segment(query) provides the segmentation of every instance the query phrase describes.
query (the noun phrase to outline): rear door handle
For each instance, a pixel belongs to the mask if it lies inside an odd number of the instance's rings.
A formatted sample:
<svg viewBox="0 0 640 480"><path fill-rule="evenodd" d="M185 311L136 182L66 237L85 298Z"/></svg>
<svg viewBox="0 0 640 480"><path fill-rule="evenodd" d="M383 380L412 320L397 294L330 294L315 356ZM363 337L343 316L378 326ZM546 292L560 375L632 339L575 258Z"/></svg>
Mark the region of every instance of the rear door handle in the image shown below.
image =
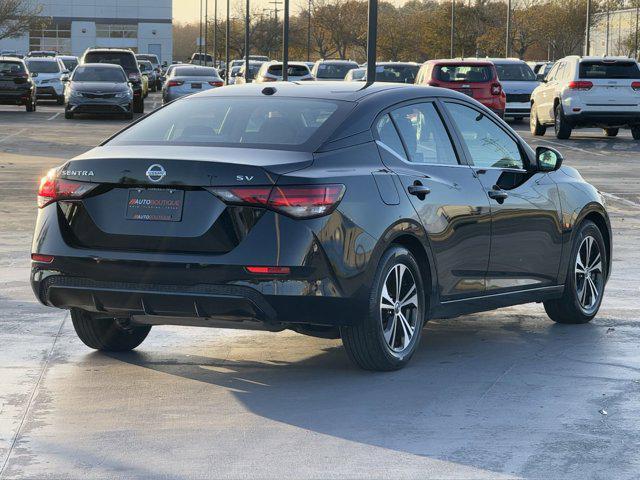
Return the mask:
<svg viewBox="0 0 640 480"><path fill-rule="evenodd" d="M499 203L505 202L503 201L509 197L508 193L503 190L497 189L499 190L491 190L488 192L488 196L492 199L496 200Z"/></svg>
<svg viewBox="0 0 640 480"><path fill-rule="evenodd" d="M408 193L412 195L414 195L422 199L428 194L431 192L430 188L420 184L416 185L412 185L408 187Z"/></svg>

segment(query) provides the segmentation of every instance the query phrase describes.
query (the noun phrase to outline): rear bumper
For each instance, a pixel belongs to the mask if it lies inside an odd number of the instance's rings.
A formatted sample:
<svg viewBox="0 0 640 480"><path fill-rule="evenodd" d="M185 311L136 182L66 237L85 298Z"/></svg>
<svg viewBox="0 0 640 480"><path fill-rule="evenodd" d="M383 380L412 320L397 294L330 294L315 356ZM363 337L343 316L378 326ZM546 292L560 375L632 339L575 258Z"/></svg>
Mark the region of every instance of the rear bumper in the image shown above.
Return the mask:
<svg viewBox="0 0 640 480"><path fill-rule="evenodd" d="M331 327L349 325L364 314L364 304L353 299L321 297L313 294L313 282L307 282L307 295L286 295L261 293L258 288L245 285L213 284L180 285L102 281L62 275L56 271L33 268L31 280L32 287L39 300L45 305L65 309L76 308L120 318L144 317L146 324L175 324L177 319L183 319L182 323L197 326L211 326L211 321L222 321L235 328L254 328L250 324L261 324L261 328L269 330L281 330L292 325L315 325Z"/></svg>
<svg viewBox="0 0 640 480"><path fill-rule="evenodd" d="M0 92L0 104L15 105L23 105L27 103L31 97L31 92L28 90L22 90L24 91L8 92Z"/></svg>
<svg viewBox="0 0 640 480"><path fill-rule="evenodd" d="M583 111L579 113L567 113L565 108L565 116L572 125L579 126L621 126L640 125L640 112L618 111L614 111L604 112L600 111L596 112Z"/></svg>
<svg viewBox="0 0 640 480"><path fill-rule="evenodd" d="M527 116L530 114L531 106L529 102L511 102L507 101L505 111L505 116Z"/></svg>
<svg viewBox="0 0 640 480"><path fill-rule="evenodd" d="M63 94L62 89L58 92L55 87L51 86L38 86L36 92L37 98L57 98Z"/></svg>

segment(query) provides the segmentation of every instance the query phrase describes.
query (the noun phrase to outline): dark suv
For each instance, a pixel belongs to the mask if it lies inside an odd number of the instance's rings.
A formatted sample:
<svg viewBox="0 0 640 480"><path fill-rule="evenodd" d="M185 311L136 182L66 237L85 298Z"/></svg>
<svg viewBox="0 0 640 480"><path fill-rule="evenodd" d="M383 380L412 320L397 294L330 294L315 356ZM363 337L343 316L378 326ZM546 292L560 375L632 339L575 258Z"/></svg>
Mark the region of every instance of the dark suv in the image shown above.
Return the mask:
<svg viewBox="0 0 640 480"><path fill-rule="evenodd" d="M0 104L17 105L24 105L27 112L32 112L36 110L36 86L29 73L24 61L17 58L0 56Z"/></svg>
<svg viewBox="0 0 640 480"><path fill-rule="evenodd" d="M142 79L135 54L131 50L127 49L99 48L90 48L85 51L80 62L81 64L90 63L104 63L120 65L124 70L132 86L134 98L133 101L133 109L134 113L144 113L144 101L142 93Z"/></svg>

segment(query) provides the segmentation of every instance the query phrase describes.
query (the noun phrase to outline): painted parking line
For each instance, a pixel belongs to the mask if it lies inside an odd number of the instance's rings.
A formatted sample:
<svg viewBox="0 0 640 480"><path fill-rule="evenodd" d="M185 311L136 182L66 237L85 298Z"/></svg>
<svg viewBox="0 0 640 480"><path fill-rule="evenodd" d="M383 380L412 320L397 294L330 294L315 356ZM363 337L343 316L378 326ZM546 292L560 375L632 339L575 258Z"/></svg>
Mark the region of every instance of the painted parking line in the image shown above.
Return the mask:
<svg viewBox="0 0 640 480"><path fill-rule="evenodd" d="M28 130L28 128L24 128L12 133L7 135L1 138L0 139L0 143L1 143L11 138L19 135Z"/></svg>
<svg viewBox="0 0 640 480"><path fill-rule="evenodd" d="M606 156L610 156L612 154L602 153L577 147L558 142L556 142L542 139L538 141L541 143L548 143L560 147L566 148L590 155Z"/></svg>
<svg viewBox="0 0 640 480"><path fill-rule="evenodd" d="M62 112L57 112L59 113L56 113L47 119L49 121L53 120L58 117L61 113Z"/></svg>

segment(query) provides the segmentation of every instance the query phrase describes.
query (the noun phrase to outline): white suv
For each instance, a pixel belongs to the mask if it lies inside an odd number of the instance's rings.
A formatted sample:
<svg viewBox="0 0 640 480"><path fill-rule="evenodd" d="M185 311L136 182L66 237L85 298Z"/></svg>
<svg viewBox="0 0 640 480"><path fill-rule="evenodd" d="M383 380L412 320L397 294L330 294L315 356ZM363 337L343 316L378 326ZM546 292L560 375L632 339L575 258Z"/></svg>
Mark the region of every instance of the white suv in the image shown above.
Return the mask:
<svg viewBox="0 0 640 480"><path fill-rule="evenodd" d="M594 127L602 128L606 136L615 136L621 127L630 128L634 139L640 140L640 70L636 61L625 57L591 57L569 56L557 61L540 86L533 91L531 101L530 127L533 135L544 135L547 126L554 125L556 137L561 140L569 138L573 128Z"/></svg>

